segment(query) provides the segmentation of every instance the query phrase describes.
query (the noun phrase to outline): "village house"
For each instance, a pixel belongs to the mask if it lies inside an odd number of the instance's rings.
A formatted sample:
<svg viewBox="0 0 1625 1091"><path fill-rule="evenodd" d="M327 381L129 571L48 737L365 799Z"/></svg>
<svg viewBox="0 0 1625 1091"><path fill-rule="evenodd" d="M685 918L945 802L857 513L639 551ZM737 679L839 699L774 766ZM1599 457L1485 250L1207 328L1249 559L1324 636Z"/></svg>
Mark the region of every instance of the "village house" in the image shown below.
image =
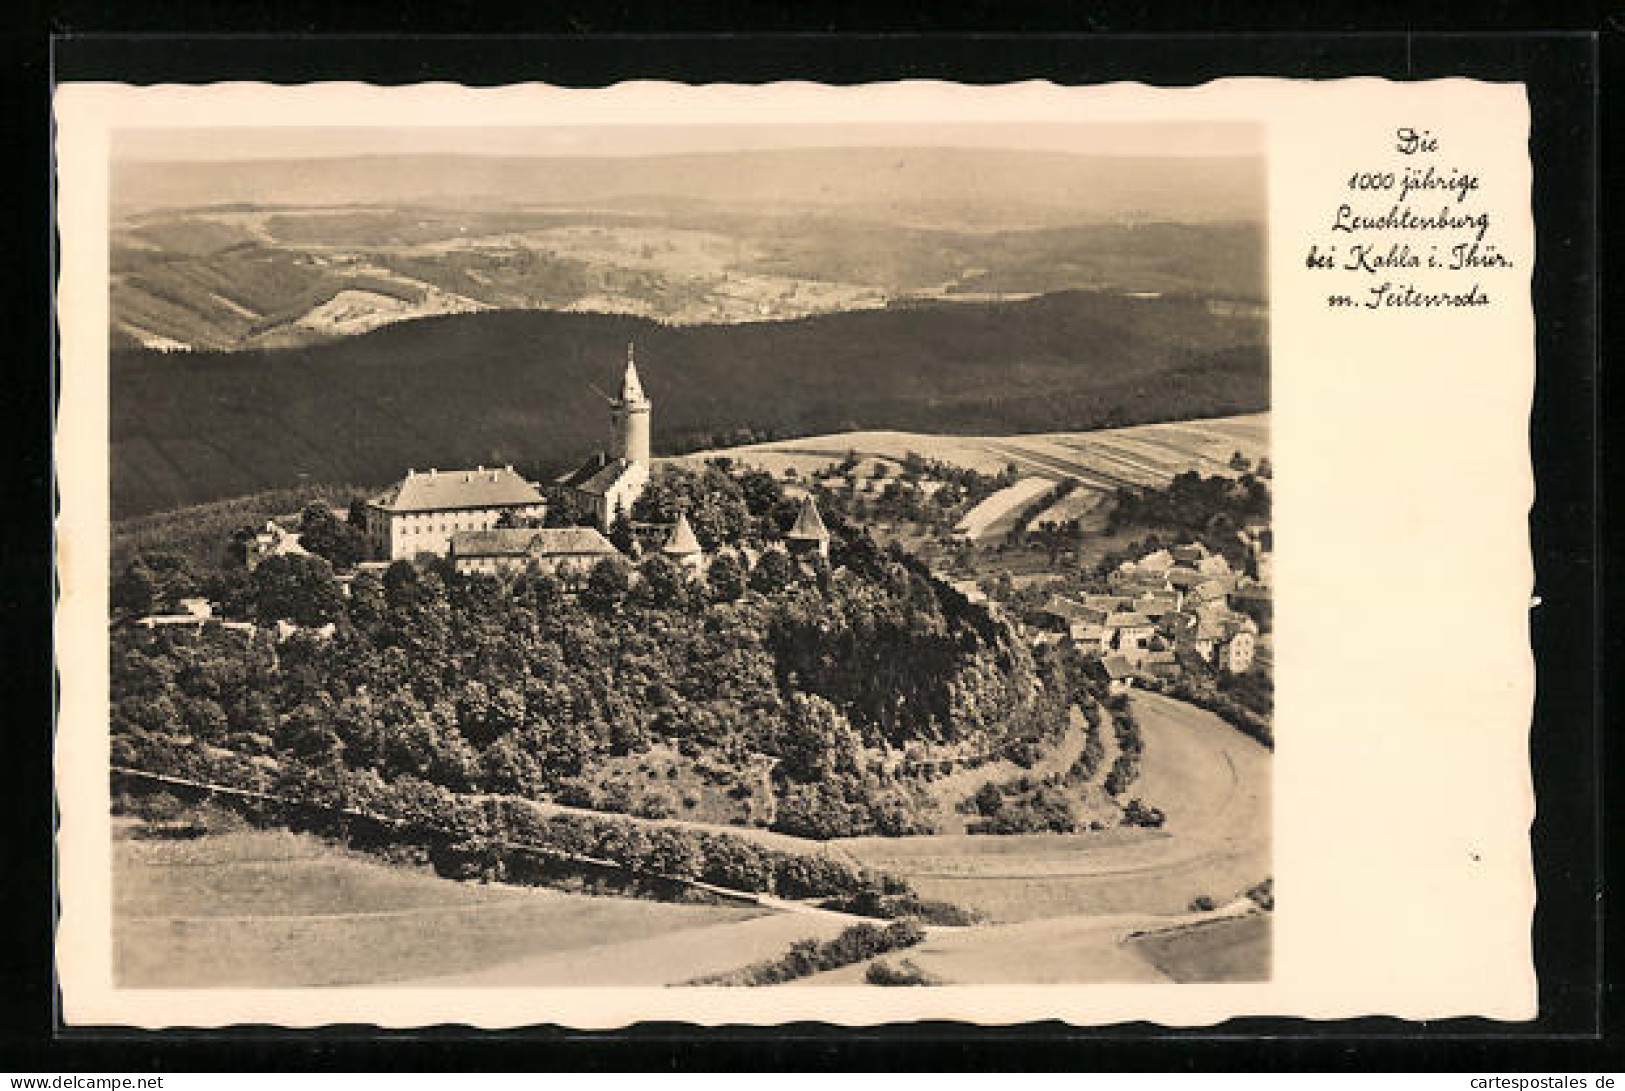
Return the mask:
<svg viewBox="0 0 1625 1091"><path fill-rule="evenodd" d="M1106 683L1109 695L1118 695L1125 694L1133 687L1137 671L1135 666L1125 656L1115 654L1088 660L1085 668L1094 679Z"/></svg>
<svg viewBox="0 0 1625 1091"><path fill-rule="evenodd" d="M1173 546L1169 551L1175 563L1187 567L1197 567L1208 555L1207 548L1200 543L1187 543Z"/></svg>
<svg viewBox="0 0 1625 1091"><path fill-rule="evenodd" d="M213 606L207 599L199 597L189 597L178 600L179 613L148 615L135 620L134 624L147 629L182 627L192 627L199 628L214 618Z"/></svg>
<svg viewBox="0 0 1625 1091"><path fill-rule="evenodd" d="M1120 612L1109 616L1103 623L1106 647L1135 665L1144 659L1156 630L1153 622L1142 614L1131 612Z"/></svg>
<svg viewBox="0 0 1625 1091"><path fill-rule="evenodd" d="M1182 596L1178 591L1173 590L1146 591L1133 600L1132 609L1156 621L1180 608Z"/></svg>
<svg viewBox="0 0 1625 1091"><path fill-rule="evenodd" d="M283 555L304 555L308 553L299 540L299 535L288 529L275 520L269 520L264 527L244 543L244 562L250 572L268 557Z"/></svg>
<svg viewBox="0 0 1625 1091"><path fill-rule="evenodd" d="M367 504L367 536L376 555L392 560L411 559L421 554L446 555L456 533L493 530L503 518L539 520L546 514L545 500L535 486L509 467L488 468L482 466L471 470L408 472L406 477L375 497Z"/></svg>
<svg viewBox="0 0 1625 1091"><path fill-rule="evenodd" d="M1256 625L1248 618L1226 612L1181 615L1175 629L1176 643L1191 650L1204 661L1232 673L1242 673L1251 668L1256 652Z"/></svg>

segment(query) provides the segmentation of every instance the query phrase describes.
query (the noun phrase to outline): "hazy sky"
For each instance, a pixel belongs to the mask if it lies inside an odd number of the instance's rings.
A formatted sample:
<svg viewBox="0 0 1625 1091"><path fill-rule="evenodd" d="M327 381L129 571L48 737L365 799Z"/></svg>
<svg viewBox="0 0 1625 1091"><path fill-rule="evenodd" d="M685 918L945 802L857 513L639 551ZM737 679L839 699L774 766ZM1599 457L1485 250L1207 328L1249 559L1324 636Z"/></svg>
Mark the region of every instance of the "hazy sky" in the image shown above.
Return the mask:
<svg viewBox="0 0 1625 1091"><path fill-rule="evenodd" d="M1257 155L1263 153L1263 128L1250 124L1001 124L885 124L867 125L587 125L526 128L218 128L117 130L111 152L116 161L216 161L422 154L513 156L635 156L781 148L844 147L969 147L1066 152L1089 155L1156 156Z"/></svg>

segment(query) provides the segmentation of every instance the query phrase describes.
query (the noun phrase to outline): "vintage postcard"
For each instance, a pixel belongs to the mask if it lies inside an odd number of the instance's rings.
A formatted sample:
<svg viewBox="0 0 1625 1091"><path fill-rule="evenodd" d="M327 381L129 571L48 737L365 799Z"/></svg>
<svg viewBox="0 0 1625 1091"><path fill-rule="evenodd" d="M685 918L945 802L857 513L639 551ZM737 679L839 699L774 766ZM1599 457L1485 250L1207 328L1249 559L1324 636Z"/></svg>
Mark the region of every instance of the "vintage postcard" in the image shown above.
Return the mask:
<svg viewBox="0 0 1625 1091"><path fill-rule="evenodd" d="M1213 1024L1236 1015L1532 1018L1528 449L1533 344L1528 106L1518 85L1230 80L1192 89L949 84L455 88L63 85L57 93L61 340L59 602L60 978L68 1023L179 1027L236 1023L616 1027L640 1021L869 1024L915 1019Z"/></svg>

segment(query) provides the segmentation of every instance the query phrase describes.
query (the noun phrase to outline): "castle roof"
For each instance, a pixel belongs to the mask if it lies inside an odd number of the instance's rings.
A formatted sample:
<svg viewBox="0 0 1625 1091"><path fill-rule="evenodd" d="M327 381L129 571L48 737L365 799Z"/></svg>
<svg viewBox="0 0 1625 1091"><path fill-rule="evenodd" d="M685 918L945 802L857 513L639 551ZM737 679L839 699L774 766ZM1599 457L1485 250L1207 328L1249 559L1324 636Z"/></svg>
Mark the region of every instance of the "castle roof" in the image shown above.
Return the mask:
<svg viewBox="0 0 1625 1091"><path fill-rule="evenodd" d="M628 350L627 364L624 376L620 400L623 405L633 405L647 401L635 366L633 345L629 343Z"/></svg>
<svg viewBox="0 0 1625 1091"><path fill-rule="evenodd" d="M801 506L795 523L787 535L788 539L827 542L831 536L819 513L815 500L810 494L802 498Z"/></svg>
<svg viewBox="0 0 1625 1091"><path fill-rule="evenodd" d="M568 473L556 479L558 484L587 494L599 496L607 494L634 465L624 458L612 458L606 454L599 453Z"/></svg>
<svg viewBox="0 0 1625 1091"><path fill-rule="evenodd" d="M458 532L451 537L451 552L459 558L510 558L531 556L586 555L607 555L619 552L597 529L589 527L559 527L555 528L507 528Z"/></svg>
<svg viewBox="0 0 1625 1091"><path fill-rule="evenodd" d="M662 548L662 552L668 555L682 557L702 553L703 550L694 533L685 513L680 513L679 518L668 541Z"/></svg>
<svg viewBox="0 0 1625 1091"><path fill-rule="evenodd" d="M407 476L371 499L372 506L394 512L416 512L532 505L544 503L540 492L510 467L490 468L479 467L471 470L440 471L432 469L426 473L409 470Z"/></svg>

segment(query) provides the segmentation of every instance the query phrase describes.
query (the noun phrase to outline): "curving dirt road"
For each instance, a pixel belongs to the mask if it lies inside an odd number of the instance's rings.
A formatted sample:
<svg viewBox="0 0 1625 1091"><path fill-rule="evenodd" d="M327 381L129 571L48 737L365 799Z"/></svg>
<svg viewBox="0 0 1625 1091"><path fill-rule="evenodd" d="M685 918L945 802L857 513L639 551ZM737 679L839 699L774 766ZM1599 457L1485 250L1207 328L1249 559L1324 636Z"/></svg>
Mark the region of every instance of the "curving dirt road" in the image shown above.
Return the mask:
<svg viewBox="0 0 1625 1091"><path fill-rule="evenodd" d="M981 909L992 921L1009 922L1078 915L1183 913L1199 894L1223 903L1270 874L1270 753L1209 712L1157 694L1139 693L1130 697L1146 742L1141 777L1129 792L1164 810L1168 823L1157 831L1121 829L1080 835L945 836L899 839L863 838L839 843L870 866L905 875L922 894Z"/></svg>

